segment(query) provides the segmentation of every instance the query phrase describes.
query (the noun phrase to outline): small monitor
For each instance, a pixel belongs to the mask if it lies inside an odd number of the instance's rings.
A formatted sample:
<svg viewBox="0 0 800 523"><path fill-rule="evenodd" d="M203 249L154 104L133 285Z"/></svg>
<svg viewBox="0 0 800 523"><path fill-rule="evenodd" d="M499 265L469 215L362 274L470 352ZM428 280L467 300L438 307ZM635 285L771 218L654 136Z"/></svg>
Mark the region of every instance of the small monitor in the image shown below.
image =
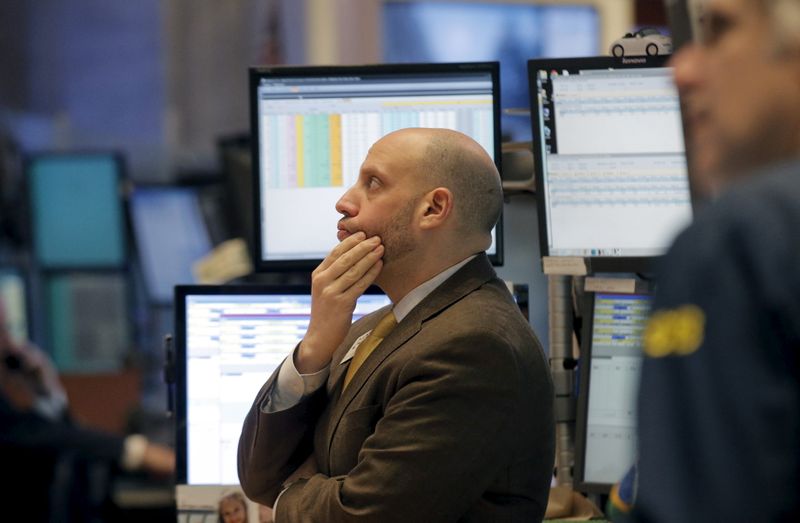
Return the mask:
<svg viewBox="0 0 800 523"><path fill-rule="evenodd" d="M175 322L177 483L192 485L238 485L237 460L237 446L244 419L260 389L268 378L304 336L310 319L311 294L309 286L228 285L224 286L177 286L175 297ZM371 290L359 298L354 315L354 320L391 303L386 296Z"/></svg>
<svg viewBox="0 0 800 523"><path fill-rule="evenodd" d="M122 172L122 162L120 157L112 153L50 153L34 155L28 158L25 167L31 209L35 259L43 269L74 269L111 268L124 267L126 262L126 246L123 207L120 188Z"/></svg>
<svg viewBox="0 0 800 523"><path fill-rule="evenodd" d="M642 294L614 294L599 293L587 295L588 322L585 326L579 368L580 380L576 428L576 479L578 491L608 493L612 485L619 482L635 461L636 443L636 410L640 372L642 361L642 336L651 306L651 296Z"/></svg>
<svg viewBox="0 0 800 523"><path fill-rule="evenodd" d="M30 327L28 317L27 287L25 278L22 272L16 267L6 267L0 266L0 303L4 310L5 326L12 340L17 343L22 343L30 338Z"/></svg>
<svg viewBox="0 0 800 523"><path fill-rule="evenodd" d="M148 294L153 302L161 304L171 304L175 285L196 283L192 270L193 263L209 253L213 246L203 218L197 189L188 187L135 187L130 196L129 207L137 249Z"/></svg>
<svg viewBox="0 0 800 523"><path fill-rule="evenodd" d="M340 218L334 204L357 179L360 166L372 144L390 132L407 127L441 127L461 131L479 142L500 168L500 125L499 66L497 62L450 64L400 64L347 67L261 68L251 69L251 124L253 132L253 159L255 182L256 267L261 270L314 268L336 244L336 222ZM498 222L488 254L493 263L502 264L502 224Z"/></svg>
<svg viewBox="0 0 800 523"><path fill-rule="evenodd" d="M599 57L580 59L544 59L528 61L541 251L543 256L589 258L593 271L640 270L654 257L664 254L678 232L692 220L692 210L678 97L670 68L664 67L665 57L640 57L622 58Z"/></svg>
<svg viewBox="0 0 800 523"><path fill-rule="evenodd" d="M85 272L60 272L47 274L43 281L44 300L46 312L46 335L47 345L59 370L67 372L113 372L121 369L130 350L134 336L129 314L128 281L122 271Z"/></svg>

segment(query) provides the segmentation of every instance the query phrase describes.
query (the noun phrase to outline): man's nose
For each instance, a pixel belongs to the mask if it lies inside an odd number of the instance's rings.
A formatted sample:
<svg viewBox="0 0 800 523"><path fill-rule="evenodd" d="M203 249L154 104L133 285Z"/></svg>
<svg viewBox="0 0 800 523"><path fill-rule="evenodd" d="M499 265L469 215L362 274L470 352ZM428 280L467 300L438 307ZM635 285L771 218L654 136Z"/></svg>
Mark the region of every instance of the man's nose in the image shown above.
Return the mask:
<svg viewBox="0 0 800 523"><path fill-rule="evenodd" d="M336 211L341 214L350 217L357 215L358 210L353 193L353 189L351 186L336 203L335 206Z"/></svg>
<svg viewBox="0 0 800 523"><path fill-rule="evenodd" d="M703 71L702 56L703 51L700 45L696 44L685 44L670 60L669 65L673 67L675 84L682 95L692 88L697 85Z"/></svg>

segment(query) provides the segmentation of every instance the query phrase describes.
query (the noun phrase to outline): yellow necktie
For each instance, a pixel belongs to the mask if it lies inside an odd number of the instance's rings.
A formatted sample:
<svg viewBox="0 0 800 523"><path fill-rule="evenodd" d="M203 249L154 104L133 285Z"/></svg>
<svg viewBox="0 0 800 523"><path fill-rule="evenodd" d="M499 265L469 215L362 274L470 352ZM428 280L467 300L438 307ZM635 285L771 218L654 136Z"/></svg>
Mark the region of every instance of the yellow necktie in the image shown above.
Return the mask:
<svg viewBox="0 0 800 523"><path fill-rule="evenodd" d="M343 389L344 391L354 375L366 359L397 324L393 311L389 311L379 322L363 342L358 346L347 370L344 381Z"/></svg>

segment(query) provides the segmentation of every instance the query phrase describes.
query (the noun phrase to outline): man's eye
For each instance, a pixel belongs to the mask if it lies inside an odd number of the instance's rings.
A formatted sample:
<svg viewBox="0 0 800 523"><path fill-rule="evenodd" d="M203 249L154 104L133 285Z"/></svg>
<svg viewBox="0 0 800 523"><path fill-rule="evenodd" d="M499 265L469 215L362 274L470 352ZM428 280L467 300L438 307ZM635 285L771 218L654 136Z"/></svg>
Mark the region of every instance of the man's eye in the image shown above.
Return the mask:
<svg viewBox="0 0 800 523"><path fill-rule="evenodd" d="M371 177L368 182L368 187L371 189L376 188L380 186L380 182L377 178L373 177Z"/></svg>
<svg viewBox="0 0 800 523"><path fill-rule="evenodd" d="M704 16L702 23L703 31L703 40L706 45L713 45L716 43L729 32L733 25L733 21L730 17L715 13Z"/></svg>

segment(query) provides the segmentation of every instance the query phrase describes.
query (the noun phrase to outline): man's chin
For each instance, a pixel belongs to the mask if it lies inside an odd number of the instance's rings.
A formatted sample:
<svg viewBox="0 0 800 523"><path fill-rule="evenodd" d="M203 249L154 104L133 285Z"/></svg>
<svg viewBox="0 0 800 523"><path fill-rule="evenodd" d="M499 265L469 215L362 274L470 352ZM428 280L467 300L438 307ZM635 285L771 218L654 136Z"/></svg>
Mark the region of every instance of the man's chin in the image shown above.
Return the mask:
<svg viewBox="0 0 800 523"><path fill-rule="evenodd" d="M690 156L690 174L692 181L692 187L699 197L712 197L731 182L735 180L746 166L740 162L741 158L733 151L716 145L711 141L707 141L703 145L696 147Z"/></svg>

